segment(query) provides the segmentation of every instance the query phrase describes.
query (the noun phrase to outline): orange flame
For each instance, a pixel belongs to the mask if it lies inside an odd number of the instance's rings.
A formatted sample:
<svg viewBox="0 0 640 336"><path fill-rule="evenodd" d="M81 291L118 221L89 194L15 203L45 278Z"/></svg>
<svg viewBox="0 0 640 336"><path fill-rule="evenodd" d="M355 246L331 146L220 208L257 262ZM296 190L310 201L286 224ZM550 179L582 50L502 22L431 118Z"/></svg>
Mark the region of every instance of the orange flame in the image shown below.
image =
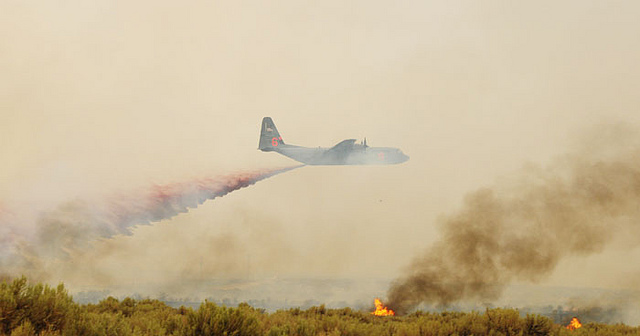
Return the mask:
<svg viewBox="0 0 640 336"><path fill-rule="evenodd" d="M573 317L569 324L565 327L570 330L574 330L580 328L582 325L578 318L577 317Z"/></svg>
<svg viewBox="0 0 640 336"><path fill-rule="evenodd" d="M395 312L394 311L383 306L382 302L377 298L374 301L374 302L376 309L374 312L371 312L372 315L379 316L394 316Z"/></svg>

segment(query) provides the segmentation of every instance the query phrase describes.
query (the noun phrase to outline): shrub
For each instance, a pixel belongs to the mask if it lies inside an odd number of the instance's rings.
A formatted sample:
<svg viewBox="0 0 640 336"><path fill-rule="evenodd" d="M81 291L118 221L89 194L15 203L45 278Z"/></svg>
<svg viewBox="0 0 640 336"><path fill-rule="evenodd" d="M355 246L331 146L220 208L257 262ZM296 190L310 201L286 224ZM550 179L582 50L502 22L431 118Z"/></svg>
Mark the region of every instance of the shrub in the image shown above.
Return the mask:
<svg viewBox="0 0 640 336"><path fill-rule="evenodd" d="M79 309L78 305L74 303L71 296L69 296L63 284L59 284L55 289L47 285L37 284L28 286L26 277L23 276L14 280L11 284L4 282L0 285L0 333L7 334L18 327L23 326L20 330L26 330L26 328L33 328L34 332L38 334L45 330L50 331L62 330L65 326L69 317Z"/></svg>

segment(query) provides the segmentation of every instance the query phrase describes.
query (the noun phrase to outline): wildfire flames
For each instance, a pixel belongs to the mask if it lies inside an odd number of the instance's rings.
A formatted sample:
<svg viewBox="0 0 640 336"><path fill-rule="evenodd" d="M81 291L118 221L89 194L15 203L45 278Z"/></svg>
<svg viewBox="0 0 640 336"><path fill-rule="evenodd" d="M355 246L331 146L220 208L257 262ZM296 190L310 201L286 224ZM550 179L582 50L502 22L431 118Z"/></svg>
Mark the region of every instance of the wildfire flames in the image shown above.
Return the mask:
<svg viewBox="0 0 640 336"><path fill-rule="evenodd" d="M578 318L577 317L573 317L569 324L565 327L570 330L574 330L580 328L582 325Z"/></svg>
<svg viewBox="0 0 640 336"><path fill-rule="evenodd" d="M394 316L395 312L393 310L389 309L383 305L381 301L380 301L377 297L374 302L376 309L374 312L371 312L372 315L379 316Z"/></svg>

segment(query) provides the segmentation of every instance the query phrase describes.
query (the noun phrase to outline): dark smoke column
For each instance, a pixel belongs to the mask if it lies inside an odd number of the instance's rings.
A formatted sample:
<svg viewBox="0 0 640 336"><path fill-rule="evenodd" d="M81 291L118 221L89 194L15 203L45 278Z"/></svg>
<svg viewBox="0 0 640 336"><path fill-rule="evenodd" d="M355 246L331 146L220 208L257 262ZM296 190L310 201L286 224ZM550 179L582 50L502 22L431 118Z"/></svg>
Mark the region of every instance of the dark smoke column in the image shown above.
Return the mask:
<svg viewBox="0 0 640 336"><path fill-rule="evenodd" d="M604 155L574 155L564 157L549 168L528 167L522 172L517 182L507 186L481 190L468 194L460 211L449 216L442 222L441 239L427 250L424 255L415 259L405 274L393 282L388 292L389 307L401 313L407 313L422 303L441 306L464 300L493 300L498 298L506 285L515 280L536 281L548 276L562 258L572 255L588 255L601 251L617 231L637 226L640 214L640 146L630 146L635 142L616 141L615 146L600 148Z"/></svg>

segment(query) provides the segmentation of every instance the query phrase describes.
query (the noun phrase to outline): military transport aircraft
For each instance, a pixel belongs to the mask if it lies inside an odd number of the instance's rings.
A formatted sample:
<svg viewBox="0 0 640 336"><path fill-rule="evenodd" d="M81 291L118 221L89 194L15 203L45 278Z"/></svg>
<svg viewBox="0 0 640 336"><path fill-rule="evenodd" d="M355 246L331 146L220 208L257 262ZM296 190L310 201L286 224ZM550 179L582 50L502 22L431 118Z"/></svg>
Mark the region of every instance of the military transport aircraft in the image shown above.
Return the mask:
<svg viewBox="0 0 640 336"><path fill-rule="evenodd" d="M286 144L280 135L274 123L270 117L264 117L262 121L262 125L259 143L259 149L263 151L273 151L298 161L307 165L367 165L398 164L406 161L410 158L397 148L381 147L369 147L366 142L366 138L362 143L356 143L356 139L347 139L330 148L312 148Z"/></svg>

